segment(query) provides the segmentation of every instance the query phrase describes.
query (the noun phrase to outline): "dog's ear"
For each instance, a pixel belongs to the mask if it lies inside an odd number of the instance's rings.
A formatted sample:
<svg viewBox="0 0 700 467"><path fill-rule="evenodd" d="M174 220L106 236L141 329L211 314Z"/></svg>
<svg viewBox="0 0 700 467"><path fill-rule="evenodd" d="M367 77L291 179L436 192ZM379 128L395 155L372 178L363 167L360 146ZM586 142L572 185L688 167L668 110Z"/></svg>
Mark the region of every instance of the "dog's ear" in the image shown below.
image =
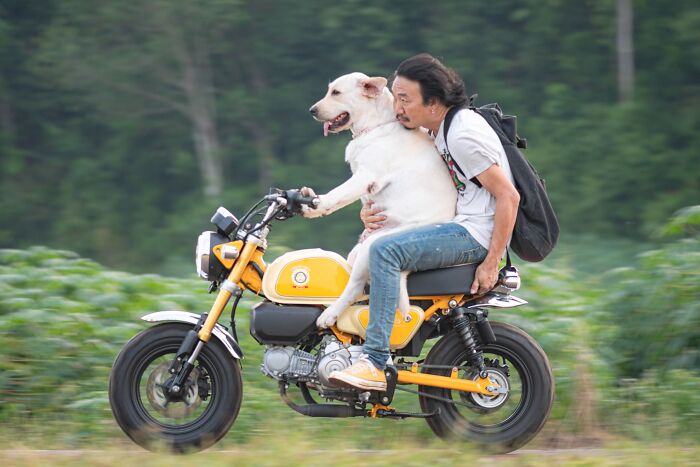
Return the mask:
<svg viewBox="0 0 700 467"><path fill-rule="evenodd" d="M387 79L383 77L371 77L366 79L361 80L359 84L362 88L362 94L367 97L374 98L378 97L387 84Z"/></svg>

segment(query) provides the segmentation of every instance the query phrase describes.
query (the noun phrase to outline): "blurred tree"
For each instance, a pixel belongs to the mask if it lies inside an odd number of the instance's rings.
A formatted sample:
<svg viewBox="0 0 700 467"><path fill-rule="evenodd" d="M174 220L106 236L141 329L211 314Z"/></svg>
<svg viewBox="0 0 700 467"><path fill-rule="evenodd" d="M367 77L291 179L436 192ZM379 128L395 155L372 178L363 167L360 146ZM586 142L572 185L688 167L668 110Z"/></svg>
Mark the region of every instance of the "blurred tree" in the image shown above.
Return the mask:
<svg viewBox="0 0 700 467"><path fill-rule="evenodd" d="M189 124L204 192L208 196L221 196L224 178L217 124L213 70L211 59L230 28L235 28L242 18L236 12L239 2L232 1L203 5L204 2L152 0L146 3L116 6L110 3L97 3L94 8L85 9L83 0L60 2L56 20L45 32L39 56L35 60L38 71L49 72L64 91L82 91L91 94L93 104L107 113L122 113L121 118L150 118L173 112L185 118Z"/></svg>
<svg viewBox="0 0 700 467"><path fill-rule="evenodd" d="M632 99L634 87L634 57L633 34L633 10L631 0L617 0L617 43L618 65L618 87L621 101L627 101Z"/></svg>
<svg viewBox="0 0 700 467"><path fill-rule="evenodd" d="M566 232L644 238L668 213L700 198L700 187L691 168L700 162L699 64L700 8L691 0L678 0L672 8L647 0L634 2L635 101L618 103L616 3L610 0L468 2L452 0L432 4L408 0L399 7L387 0L367 4L354 0L335 5L313 0L294 5L270 0L151 0L128 4L75 0L37 2L8 0L0 3L0 247L43 243L70 248L114 266L148 269L189 255L195 230L206 226L207 213L221 203L239 211L270 186L313 186L324 192L349 174L342 157L347 134L321 139L320 125L309 117L307 109L324 94L327 82L350 70L388 77L402 59L424 50L439 56L463 75L470 91L480 93L479 104L495 101L520 117L520 132L530 140L529 156L544 176ZM328 248L349 248L359 229L355 210L346 210L325 221L290 221L277 235L290 247L319 245Z"/></svg>

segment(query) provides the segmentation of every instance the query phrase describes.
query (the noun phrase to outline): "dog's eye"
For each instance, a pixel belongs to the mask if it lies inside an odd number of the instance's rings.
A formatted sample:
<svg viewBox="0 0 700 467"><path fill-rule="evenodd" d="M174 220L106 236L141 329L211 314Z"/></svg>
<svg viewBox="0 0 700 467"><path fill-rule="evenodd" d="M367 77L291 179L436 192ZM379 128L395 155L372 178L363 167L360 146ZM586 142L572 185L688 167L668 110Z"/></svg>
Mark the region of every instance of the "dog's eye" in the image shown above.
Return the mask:
<svg viewBox="0 0 700 467"><path fill-rule="evenodd" d="M331 95L336 96L336 95L340 95L342 93L339 91L334 89L334 90L331 91Z"/></svg>

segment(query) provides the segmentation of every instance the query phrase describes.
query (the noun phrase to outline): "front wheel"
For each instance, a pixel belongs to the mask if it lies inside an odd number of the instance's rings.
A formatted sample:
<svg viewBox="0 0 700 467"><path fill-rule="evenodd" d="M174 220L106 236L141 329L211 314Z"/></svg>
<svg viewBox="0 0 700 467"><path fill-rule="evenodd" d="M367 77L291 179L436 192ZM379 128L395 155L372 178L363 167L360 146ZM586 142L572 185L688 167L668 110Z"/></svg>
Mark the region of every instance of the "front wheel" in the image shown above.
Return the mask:
<svg viewBox="0 0 700 467"><path fill-rule="evenodd" d="M183 339L192 326L180 323L165 323L145 330L130 340L116 358L109 380L109 399L115 419L126 434L136 443L149 450L164 448L178 453L204 449L212 445L225 435L237 416L242 400L242 384L240 368L237 362L219 341L213 338L203 347L195 363L195 367L186 382L182 397L178 400L169 400L163 388L170 376L168 370Z"/></svg>
<svg viewBox="0 0 700 467"><path fill-rule="evenodd" d="M426 419L433 432L442 438L460 438L472 441L497 451L508 452L518 449L527 443L540 431L548 417L554 399L554 382L551 368L545 353L533 339L517 327L493 321L492 326L496 339L495 343L481 346L489 378L506 391L491 398L483 395L433 387L421 387L420 405L424 412L437 412L436 416ZM424 363L423 372L449 377L452 366L460 368L460 378L478 379L478 371L470 366L465 346L455 333L451 332L439 341L428 354Z"/></svg>

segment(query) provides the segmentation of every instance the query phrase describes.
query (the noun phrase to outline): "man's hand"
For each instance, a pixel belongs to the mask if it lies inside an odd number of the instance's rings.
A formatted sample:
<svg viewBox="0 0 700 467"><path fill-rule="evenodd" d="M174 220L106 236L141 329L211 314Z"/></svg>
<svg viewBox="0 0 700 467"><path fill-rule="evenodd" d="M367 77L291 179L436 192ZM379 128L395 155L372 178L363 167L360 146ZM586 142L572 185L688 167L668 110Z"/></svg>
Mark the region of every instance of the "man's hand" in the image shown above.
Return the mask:
<svg viewBox="0 0 700 467"><path fill-rule="evenodd" d="M471 287L470 292L473 295L486 293L494 287L498 279L499 268L498 270L499 263L487 260L486 260L477 267L475 274L475 278Z"/></svg>
<svg viewBox="0 0 700 467"><path fill-rule="evenodd" d="M370 201L364 205L360 212L360 217L364 225L366 230L369 232L379 229L383 227L383 223L386 219L386 215L380 214L384 211L381 208L373 207L374 202Z"/></svg>

